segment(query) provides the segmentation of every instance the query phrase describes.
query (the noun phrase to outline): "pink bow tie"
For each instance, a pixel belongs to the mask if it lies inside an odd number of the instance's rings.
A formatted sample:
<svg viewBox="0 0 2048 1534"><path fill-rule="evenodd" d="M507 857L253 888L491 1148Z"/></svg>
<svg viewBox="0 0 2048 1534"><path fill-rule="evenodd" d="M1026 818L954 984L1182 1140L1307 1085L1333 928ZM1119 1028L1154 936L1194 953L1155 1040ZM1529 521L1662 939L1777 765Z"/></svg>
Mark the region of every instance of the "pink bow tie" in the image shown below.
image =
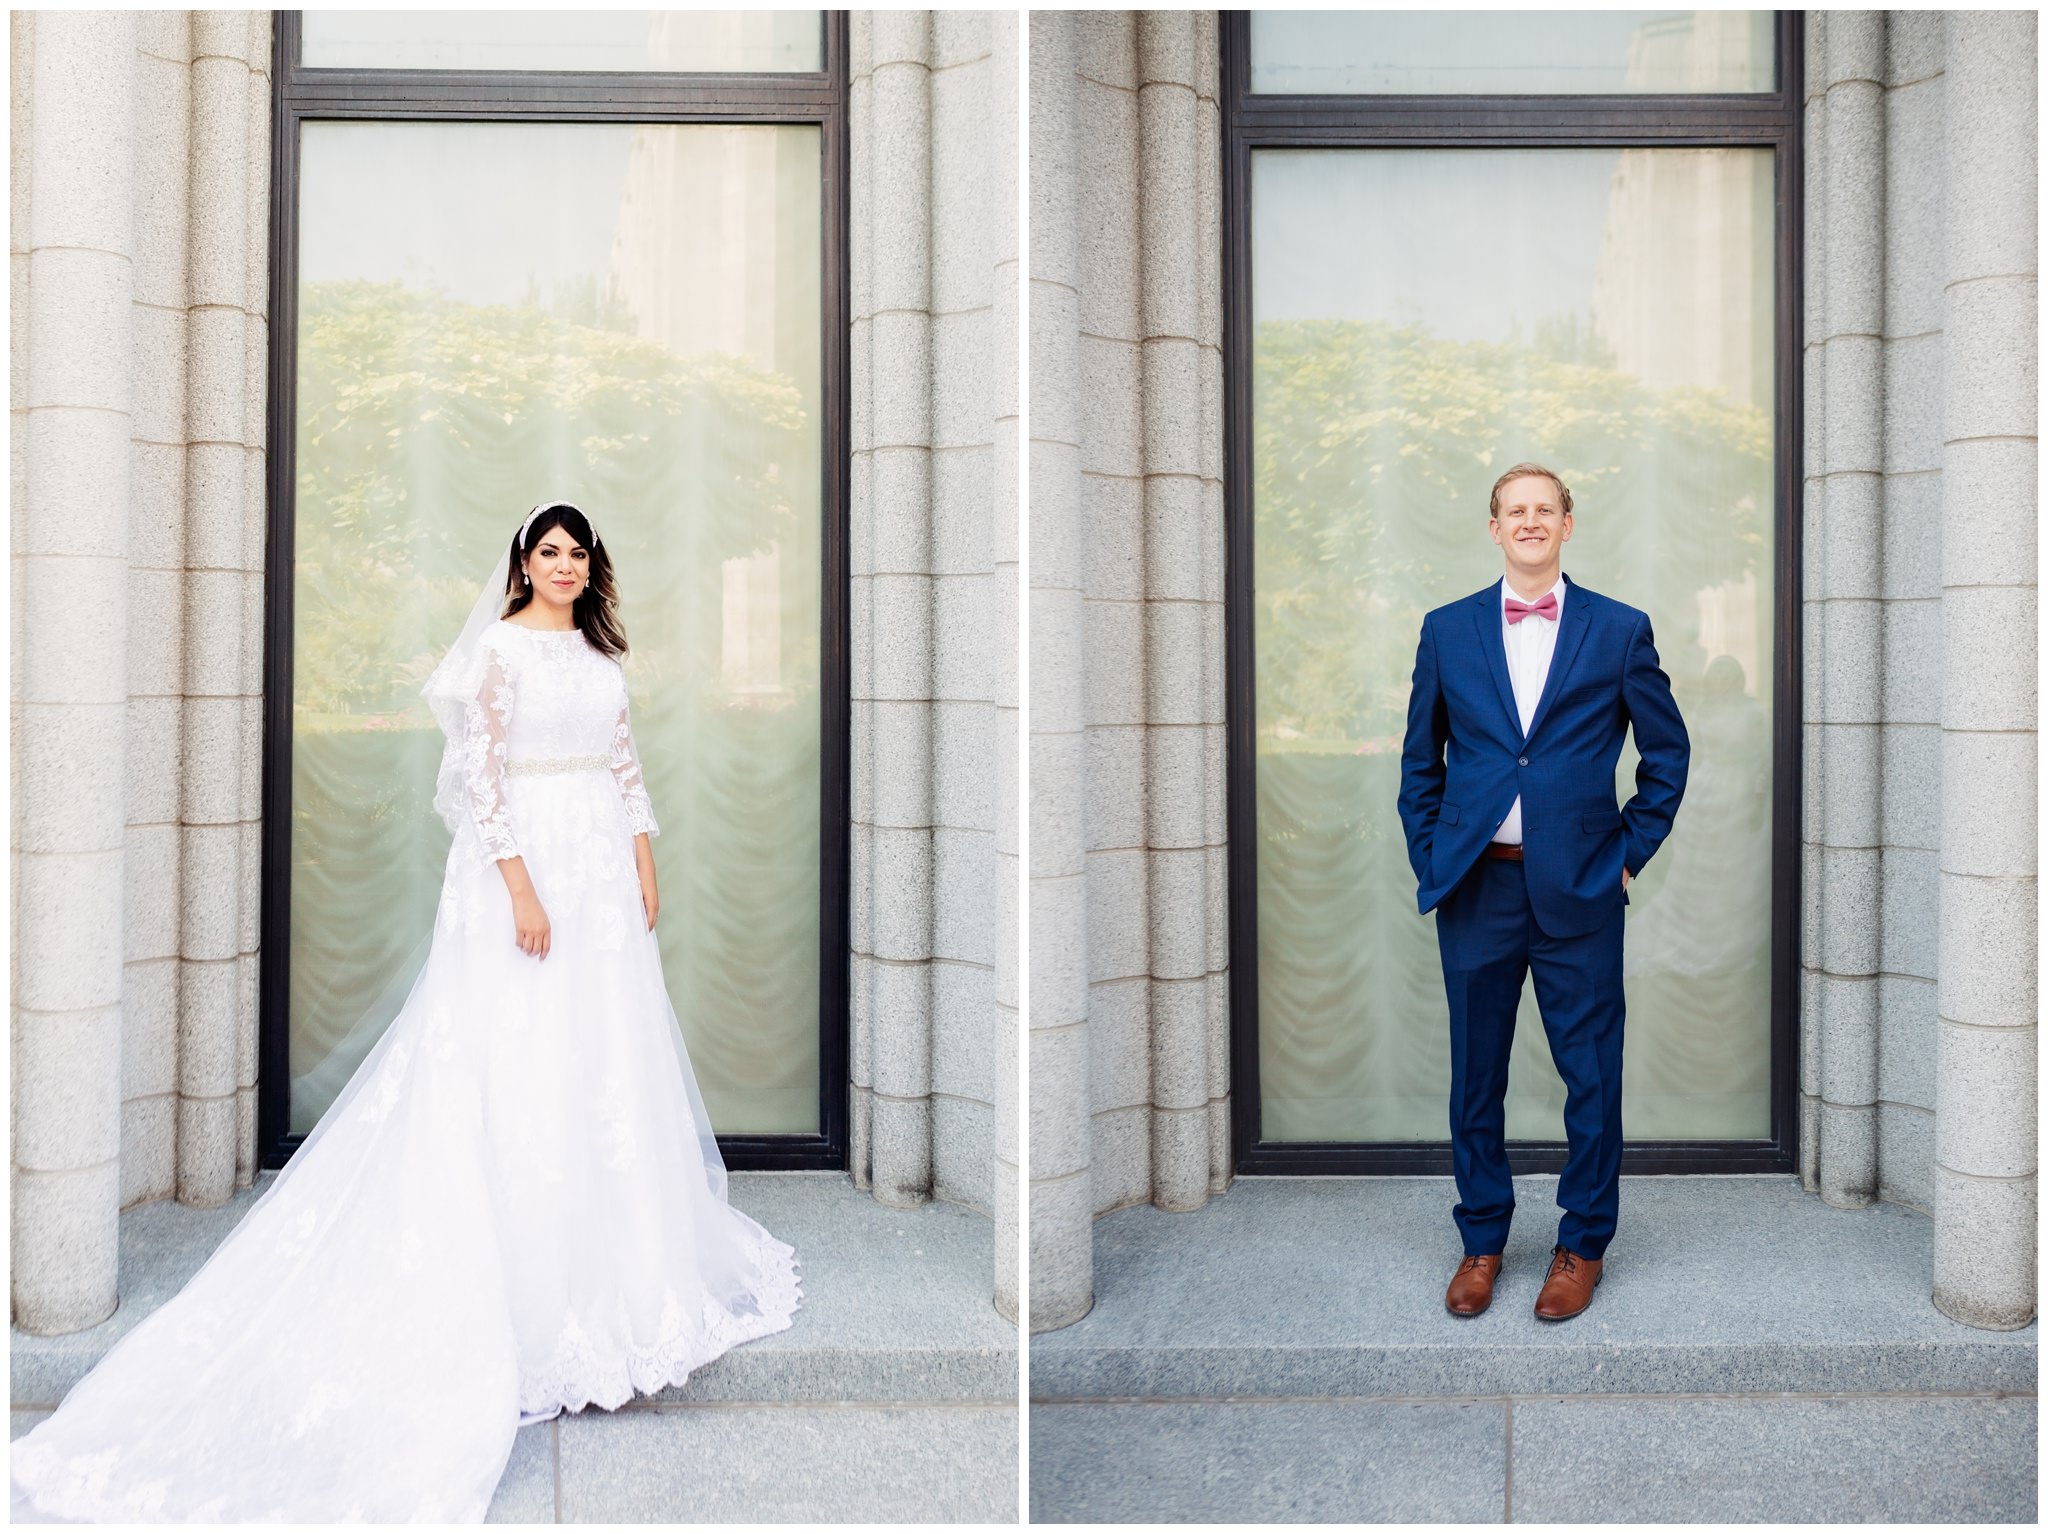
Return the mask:
<svg viewBox="0 0 2048 1534"><path fill-rule="evenodd" d="M1518 624L1526 617L1533 614L1555 622L1558 612L1558 603L1555 591L1547 594L1533 604L1524 603L1510 596L1506 598L1505 605L1506 621L1511 625Z"/></svg>

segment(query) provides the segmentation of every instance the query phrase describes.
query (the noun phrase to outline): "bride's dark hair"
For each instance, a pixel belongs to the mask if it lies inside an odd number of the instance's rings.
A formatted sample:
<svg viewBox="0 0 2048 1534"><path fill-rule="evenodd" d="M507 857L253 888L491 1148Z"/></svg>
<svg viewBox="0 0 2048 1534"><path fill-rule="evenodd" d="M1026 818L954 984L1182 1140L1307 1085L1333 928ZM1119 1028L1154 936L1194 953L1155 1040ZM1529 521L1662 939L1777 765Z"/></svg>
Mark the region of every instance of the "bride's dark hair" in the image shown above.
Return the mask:
<svg viewBox="0 0 2048 1534"><path fill-rule="evenodd" d="M615 658L625 655L628 645L616 612L617 590L610 559L604 545L597 540L585 515L572 504L558 503L541 510L525 533L524 549L516 531L512 538L505 618L515 614L533 601L532 587L522 582L524 555L537 547L547 532L558 527L589 553L589 581L575 601L572 610L575 623L594 647Z"/></svg>

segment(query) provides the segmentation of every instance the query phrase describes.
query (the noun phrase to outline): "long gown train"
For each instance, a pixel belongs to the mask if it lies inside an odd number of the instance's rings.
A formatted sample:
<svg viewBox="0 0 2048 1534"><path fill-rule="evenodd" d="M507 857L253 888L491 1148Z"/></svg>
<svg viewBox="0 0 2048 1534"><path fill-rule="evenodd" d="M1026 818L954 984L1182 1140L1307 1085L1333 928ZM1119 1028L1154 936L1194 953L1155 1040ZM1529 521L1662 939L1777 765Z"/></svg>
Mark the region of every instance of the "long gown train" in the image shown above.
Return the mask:
<svg viewBox="0 0 2048 1534"><path fill-rule="evenodd" d="M523 1413L615 1405L673 1383L738 1343L789 1327L801 1297L793 1250L726 1202L724 1179L641 906L631 838L655 827L632 748L622 671L574 631L555 635L501 622L490 631L490 669L471 711L470 819L456 828L427 959L400 1012L294 1157L188 1286L129 1333L12 1452L14 1516L97 1521L471 1521L484 1516ZM513 946L512 906L495 859L521 854L553 928L550 955L533 959Z"/></svg>

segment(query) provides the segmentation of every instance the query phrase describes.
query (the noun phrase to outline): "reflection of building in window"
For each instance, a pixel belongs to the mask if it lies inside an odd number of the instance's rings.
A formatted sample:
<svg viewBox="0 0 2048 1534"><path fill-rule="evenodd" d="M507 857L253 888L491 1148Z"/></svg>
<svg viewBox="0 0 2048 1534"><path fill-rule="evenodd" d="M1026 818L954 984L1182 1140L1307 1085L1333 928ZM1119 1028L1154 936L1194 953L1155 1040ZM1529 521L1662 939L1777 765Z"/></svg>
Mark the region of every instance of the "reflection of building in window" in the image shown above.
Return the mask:
<svg viewBox="0 0 2048 1534"><path fill-rule="evenodd" d="M648 67L654 70L759 69L800 70L818 67L819 12L811 11L735 10L654 10L646 13Z"/></svg>
<svg viewBox="0 0 2048 1534"><path fill-rule="evenodd" d="M1755 697L1767 657L1764 648L1769 635L1769 614L1760 609L1757 575L1753 571L1740 579L1701 589L1696 593L1699 615L1698 646L1709 661L1730 656L1741 666L1742 690Z"/></svg>
<svg viewBox="0 0 2048 1534"><path fill-rule="evenodd" d="M634 332L684 355L715 352L741 355L767 371L797 373L816 355L818 327L814 244L817 221L818 138L815 134L740 124L644 125L635 129L610 262L612 291L631 313Z"/></svg>
<svg viewBox="0 0 2048 1534"><path fill-rule="evenodd" d="M1593 324L1621 368L1657 388L1691 386L1723 391L1736 404L1769 404L1773 360L1768 275L1774 219L1769 152L1749 149L1633 149L1620 152L1612 181L1593 298ZM1710 91L1763 65L1773 45L1770 33L1751 13L1702 11L1677 15L1638 27L1629 46L1627 90Z"/></svg>
<svg viewBox="0 0 2048 1534"><path fill-rule="evenodd" d="M1768 406L1772 398L1772 308L1769 287L1773 218L1770 153L1762 149L1624 149L1617 157L1594 282L1593 327L1623 372L1637 376L1652 388L1695 387L1721 391L1735 404Z"/></svg>
<svg viewBox="0 0 2048 1534"><path fill-rule="evenodd" d="M1630 39L1623 89L1629 92L1725 92L1738 87L1733 82L1761 82L1756 88L1769 88L1775 44L1770 13L1734 10L1669 13L1638 26Z"/></svg>
<svg viewBox="0 0 2048 1534"><path fill-rule="evenodd" d="M633 129L609 263L610 294L626 328L683 359L729 356L799 391L809 423L805 437L755 434L741 394L727 398L728 414L716 437L687 422L663 450L686 467L693 489L660 504L670 570L695 596L683 604L702 614L704 626L678 628L675 637L695 674L716 672L728 694L788 700L799 683L815 613L800 593L811 558L803 544L762 543L777 516L806 514L809 492L787 489L815 473L801 453L815 444L820 338L819 132L809 127L761 124L644 124ZM651 24L650 45L660 61L666 25L659 17ZM721 25L751 26L758 18L738 15Z"/></svg>
<svg viewBox="0 0 2048 1534"><path fill-rule="evenodd" d="M782 613L780 548L772 544L764 553L725 560L722 564L721 678L732 694L786 696L781 664Z"/></svg>

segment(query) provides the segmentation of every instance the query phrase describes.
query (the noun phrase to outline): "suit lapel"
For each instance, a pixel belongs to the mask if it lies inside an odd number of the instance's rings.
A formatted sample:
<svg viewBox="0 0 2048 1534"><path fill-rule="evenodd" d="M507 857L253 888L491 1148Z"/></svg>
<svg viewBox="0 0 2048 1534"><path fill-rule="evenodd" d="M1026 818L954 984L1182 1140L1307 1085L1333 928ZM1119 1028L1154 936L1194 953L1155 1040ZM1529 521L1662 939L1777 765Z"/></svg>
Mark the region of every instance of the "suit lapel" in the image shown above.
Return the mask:
<svg viewBox="0 0 2048 1534"><path fill-rule="evenodd" d="M1506 658L1499 582L1479 593L1473 600L1473 610L1481 652L1485 655L1505 709L1511 730L1518 740L1522 739L1520 719Z"/></svg>
<svg viewBox="0 0 2048 1534"><path fill-rule="evenodd" d="M1564 610L1544 688L1541 694L1526 738L1533 738L1540 729L1552 702L1559 693L1580 649L1589 627L1586 598L1567 579Z"/></svg>

